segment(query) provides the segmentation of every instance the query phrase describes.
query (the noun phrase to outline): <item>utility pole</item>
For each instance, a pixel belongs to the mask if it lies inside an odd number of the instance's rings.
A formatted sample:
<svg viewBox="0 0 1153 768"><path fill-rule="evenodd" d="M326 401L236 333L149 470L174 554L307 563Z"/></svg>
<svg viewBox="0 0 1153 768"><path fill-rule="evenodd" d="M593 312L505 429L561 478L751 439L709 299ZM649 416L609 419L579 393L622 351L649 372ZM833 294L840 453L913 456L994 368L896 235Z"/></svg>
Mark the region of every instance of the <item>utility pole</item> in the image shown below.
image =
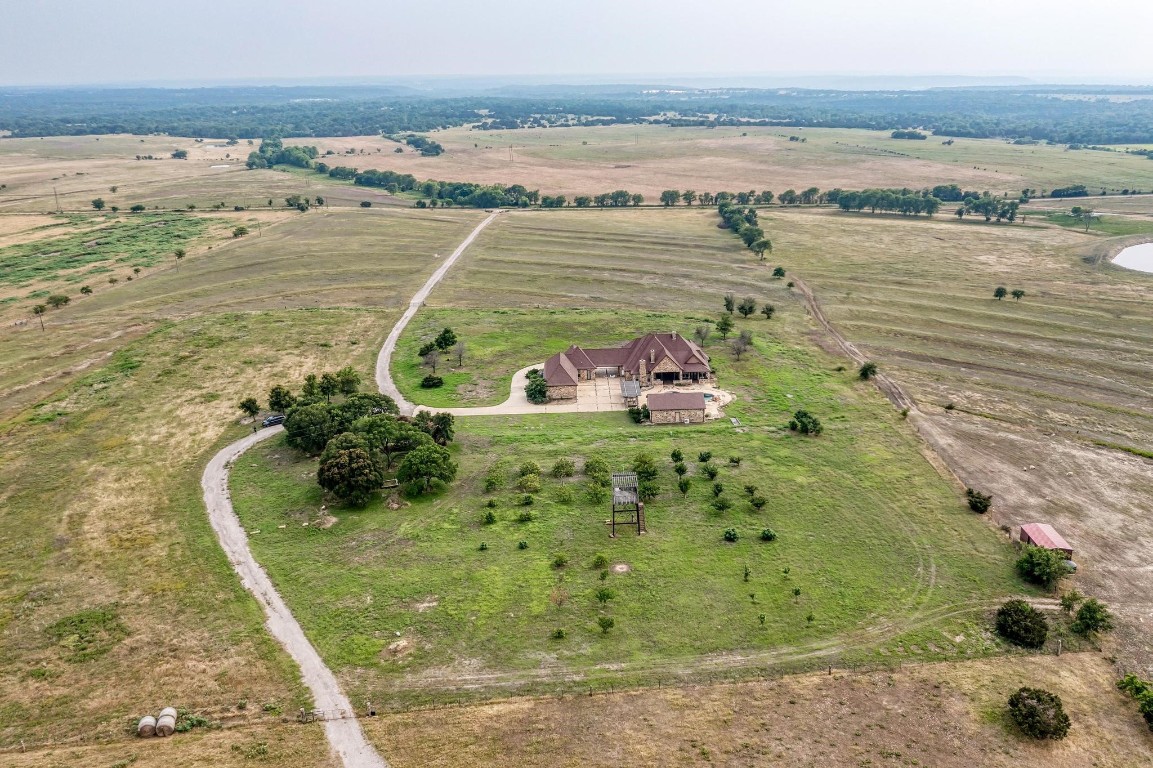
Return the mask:
<svg viewBox="0 0 1153 768"><path fill-rule="evenodd" d="M57 191L54 185L53 189L56 205L57 212L61 212L58 195Z"/></svg>
<svg viewBox="0 0 1153 768"><path fill-rule="evenodd" d="M513 148L511 144L509 147L509 156L510 164L514 162L513 152Z"/></svg>

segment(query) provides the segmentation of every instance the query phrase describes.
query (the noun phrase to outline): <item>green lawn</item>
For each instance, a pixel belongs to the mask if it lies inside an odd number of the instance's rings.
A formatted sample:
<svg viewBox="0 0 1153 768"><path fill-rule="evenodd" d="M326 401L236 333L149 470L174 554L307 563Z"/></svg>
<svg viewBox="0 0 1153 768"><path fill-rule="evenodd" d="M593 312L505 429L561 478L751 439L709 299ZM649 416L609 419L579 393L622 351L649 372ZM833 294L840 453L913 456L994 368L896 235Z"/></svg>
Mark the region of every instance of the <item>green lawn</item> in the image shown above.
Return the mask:
<svg viewBox="0 0 1153 768"><path fill-rule="evenodd" d="M792 346L748 322L758 332L757 352L736 364L718 342L710 347L722 383L738 396L727 412L743 422L738 430L726 420L689 428L634 426L624 414L534 416L460 419L454 452L462 470L450 489L391 512L378 499L363 510L335 509L338 522L326 530L300 524L317 516L324 500L315 482L315 462L276 441L256 449L234 467L231 492L241 521L254 533L251 545L328 663L344 677L356 697L375 694L397 706L451 696L447 690L420 690L431 679L492 674L533 679L543 662L551 675L598 674L599 665L622 663L642 675L683 665L691 674L704 654L778 652L784 661L821 646L839 658L861 659L906 652L933 659L984 653L995 647L975 625L998 597L1023 589L1012 574L1011 551L997 534L969 511L918 452L916 440L878 393L818 351ZM661 495L647 507L648 535L607 538L605 505L588 501L582 480L545 479L528 522L517 522L520 494L513 489L515 468L531 458L547 472L558 458L601 456L621 469L643 450L659 460ZM539 330L559 328L595 340L603 317L591 312L554 316L470 312L483 328L535 328L549 349L568 340ZM711 507L712 483L698 474L697 453L711 450L732 509L721 514ZM820 416L827 428L820 438L799 437L784 428L790 413L801 406ZM686 500L677 492L669 454L675 446L685 451L693 484ZM602 581L592 562L597 553L632 569ZM486 496L482 480L494 464L503 467L507 487ZM770 501L760 513L752 509L742 488L754 483ZM653 318L642 314L619 313L619 328L642 327ZM604 608L594 599L595 590L606 585L616 593ZM616 627L603 636L595 623L601 614L615 618ZM497 523L484 526L485 502L495 498ZM766 526L780 534L772 544L758 539ZM721 540L730 526L742 536L734 545ZM388 648L400 640L408 647L397 659ZM563 569L551 565L556 553L569 560ZM564 641L550 638L557 627L566 630Z"/></svg>

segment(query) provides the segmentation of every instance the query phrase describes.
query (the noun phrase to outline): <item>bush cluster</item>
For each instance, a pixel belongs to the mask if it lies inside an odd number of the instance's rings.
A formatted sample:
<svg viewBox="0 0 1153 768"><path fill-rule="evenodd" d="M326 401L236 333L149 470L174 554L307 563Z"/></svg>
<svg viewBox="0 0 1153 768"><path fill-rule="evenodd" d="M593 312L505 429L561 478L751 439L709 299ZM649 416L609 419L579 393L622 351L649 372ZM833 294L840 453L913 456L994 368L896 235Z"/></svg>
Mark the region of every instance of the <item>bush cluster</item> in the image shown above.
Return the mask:
<svg viewBox="0 0 1153 768"><path fill-rule="evenodd" d="M1024 733L1036 739L1061 740L1067 735L1070 725L1070 721L1063 708L1063 704L1059 696L1043 689L1022 687L1009 698L1008 705L1011 719Z"/></svg>
<svg viewBox="0 0 1153 768"><path fill-rule="evenodd" d="M995 623L996 630L1001 636L1013 643L1027 648L1041 648L1047 639L1048 623L1041 612L1023 600L1016 599L1007 601L997 612Z"/></svg>

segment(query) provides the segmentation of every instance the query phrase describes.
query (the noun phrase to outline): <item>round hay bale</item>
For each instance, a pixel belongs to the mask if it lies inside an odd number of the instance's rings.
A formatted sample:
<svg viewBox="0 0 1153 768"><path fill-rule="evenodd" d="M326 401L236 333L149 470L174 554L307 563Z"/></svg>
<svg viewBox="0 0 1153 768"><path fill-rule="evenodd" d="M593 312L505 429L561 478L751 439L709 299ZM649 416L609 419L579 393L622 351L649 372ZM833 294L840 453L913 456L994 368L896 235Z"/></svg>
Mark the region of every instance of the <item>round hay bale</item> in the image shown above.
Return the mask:
<svg viewBox="0 0 1153 768"><path fill-rule="evenodd" d="M162 737L171 736L175 729L177 714L174 708L168 707L161 711L160 715L156 722L155 729L155 735Z"/></svg>
<svg viewBox="0 0 1153 768"><path fill-rule="evenodd" d="M137 731L138 737L150 737L155 735L156 723L157 722L155 717L149 715L141 718L138 724Z"/></svg>

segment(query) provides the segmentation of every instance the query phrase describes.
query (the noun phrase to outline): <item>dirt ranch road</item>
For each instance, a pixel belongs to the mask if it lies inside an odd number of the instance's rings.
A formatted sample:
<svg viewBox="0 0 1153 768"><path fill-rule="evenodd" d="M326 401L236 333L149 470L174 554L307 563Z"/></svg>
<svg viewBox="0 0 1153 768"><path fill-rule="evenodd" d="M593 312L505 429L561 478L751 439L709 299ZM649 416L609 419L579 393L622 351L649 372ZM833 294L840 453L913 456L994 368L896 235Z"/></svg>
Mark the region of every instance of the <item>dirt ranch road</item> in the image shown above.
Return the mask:
<svg viewBox="0 0 1153 768"><path fill-rule="evenodd" d="M421 307L431 291L443 278L463 253L479 235L500 213L496 212L491 214L482 221L431 276L414 296L405 312L393 327L385 341L378 356L375 378L380 392L393 398L403 415L412 415L417 407L405 399L393 381L390 371L390 361L399 337L407 325Z"/></svg>
<svg viewBox="0 0 1153 768"><path fill-rule="evenodd" d="M303 681L313 694L316 708L330 712L339 711L343 716L325 720L326 737L346 768L388 768L388 764L367 741L352 708L333 674L323 662L265 573L254 558L248 545L247 535L234 512L228 489L229 468L236 459L252 446L281 432L283 427L277 426L257 432L222 449L209 463L202 476L204 499L211 524L233 568L240 577L243 586L253 594L264 609L267 629L287 651L299 666Z"/></svg>

